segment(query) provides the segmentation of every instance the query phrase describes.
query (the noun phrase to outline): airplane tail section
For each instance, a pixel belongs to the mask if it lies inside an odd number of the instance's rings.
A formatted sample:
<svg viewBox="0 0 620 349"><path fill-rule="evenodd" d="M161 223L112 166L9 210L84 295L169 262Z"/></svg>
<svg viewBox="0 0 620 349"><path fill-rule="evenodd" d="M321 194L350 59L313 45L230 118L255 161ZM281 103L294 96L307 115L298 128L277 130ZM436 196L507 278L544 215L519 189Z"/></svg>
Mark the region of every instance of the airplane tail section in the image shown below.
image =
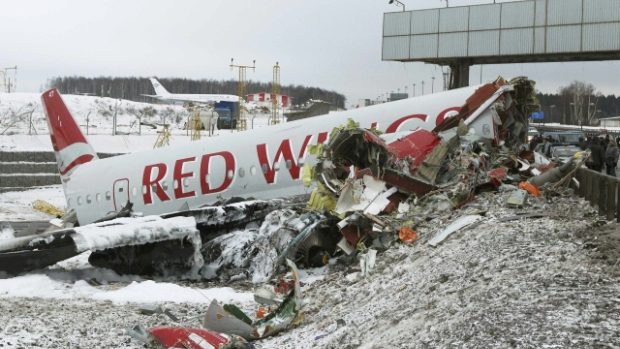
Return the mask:
<svg viewBox="0 0 620 349"><path fill-rule="evenodd" d="M67 108L58 90L54 88L44 92L41 97L44 110L47 118L50 135L60 174L63 182L67 181L74 170L82 164L89 162L98 158L97 154L82 133L78 125Z"/></svg>
<svg viewBox="0 0 620 349"><path fill-rule="evenodd" d="M171 95L170 94L161 84L158 80L154 78L150 78L150 80L154 88L156 95L165 96Z"/></svg>

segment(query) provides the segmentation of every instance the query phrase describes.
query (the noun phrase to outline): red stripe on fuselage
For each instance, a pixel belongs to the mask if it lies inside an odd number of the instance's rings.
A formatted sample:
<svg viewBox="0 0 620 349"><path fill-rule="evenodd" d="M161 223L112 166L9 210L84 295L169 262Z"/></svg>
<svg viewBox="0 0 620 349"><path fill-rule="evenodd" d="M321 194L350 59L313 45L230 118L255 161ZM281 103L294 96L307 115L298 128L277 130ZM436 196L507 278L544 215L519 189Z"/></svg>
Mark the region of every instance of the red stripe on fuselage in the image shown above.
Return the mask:
<svg viewBox="0 0 620 349"><path fill-rule="evenodd" d="M401 118L395 121L386 129L386 133L395 133L402 124L407 121L413 119L419 119L425 122L427 121L428 115L424 114L412 114L414 115L409 115Z"/></svg>
<svg viewBox="0 0 620 349"><path fill-rule="evenodd" d="M64 170L59 169L60 174L64 176L67 173L72 169L78 165L86 163L90 161L94 158L94 156L89 154L86 154L79 157L72 162L64 168Z"/></svg>

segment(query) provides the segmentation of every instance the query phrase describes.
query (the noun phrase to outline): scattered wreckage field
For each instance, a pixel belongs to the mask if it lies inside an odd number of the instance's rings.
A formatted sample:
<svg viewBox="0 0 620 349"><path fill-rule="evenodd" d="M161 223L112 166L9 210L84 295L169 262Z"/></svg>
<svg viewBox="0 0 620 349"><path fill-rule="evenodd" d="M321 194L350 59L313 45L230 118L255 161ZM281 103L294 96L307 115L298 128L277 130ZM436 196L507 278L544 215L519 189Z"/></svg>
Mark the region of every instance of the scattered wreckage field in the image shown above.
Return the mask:
<svg viewBox="0 0 620 349"><path fill-rule="evenodd" d="M418 228L419 239L415 245L401 245L379 254L373 271L364 278L357 264L334 263L329 265L329 273L322 279L303 288L304 318L299 326L254 343L257 348L413 348L457 346L462 347L617 347L620 343L619 329L620 319L619 226L615 224L596 227L602 222L583 200L569 197L549 203L541 199L532 203L530 209L547 213L547 217L500 222L515 213L503 205L508 193L497 195L483 195L463 209L464 213L487 212L479 225L455 234L434 249L425 244L432 234L458 215L450 214L431 219ZM2 332L0 344L9 348L102 347L143 348L124 332L138 323L147 326L170 325L199 326L208 305L167 302L162 305L181 321L176 322L164 314L145 315L140 305L73 299L7 298L0 296ZM235 288L251 290L247 283L232 283ZM112 285L120 288L126 284L120 282Z"/></svg>
<svg viewBox="0 0 620 349"><path fill-rule="evenodd" d="M58 263L56 250L74 256L82 267L90 262L91 277L82 269L80 279L88 279L101 289L127 290L133 273L195 287L233 286L239 293L253 294L254 301L213 297L207 302L191 305L183 301L153 301L141 306L140 297L132 298L128 305L98 301L84 291L84 281L66 281L67 290L82 286L72 299L50 300L2 291L1 285L11 286L11 278L0 281L0 303L11 311L0 313L0 323L6 324L0 344L10 347L99 346L106 347L163 347L288 348L557 347L619 347L620 303L618 225L610 225L584 200L573 193L580 184L573 176L589 156L588 152L578 153L564 164L556 164L524 148L528 114L537 107L532 82L522 78L507 82L500 79L477 90L457 113L439 123L435 129L385 135L361 128L353 122L333 130L328 143L309 150L318 160L303 170L303 183L314 188L308 201L288 200L229 202L220 206L198 208L155 217L118 217L82 227L71 227L33 237L0 239L0 261L16 262L26 255L27 264L2 264L8 274L49 272L57 269L70 274L80 270L67 261Z"/></svg>

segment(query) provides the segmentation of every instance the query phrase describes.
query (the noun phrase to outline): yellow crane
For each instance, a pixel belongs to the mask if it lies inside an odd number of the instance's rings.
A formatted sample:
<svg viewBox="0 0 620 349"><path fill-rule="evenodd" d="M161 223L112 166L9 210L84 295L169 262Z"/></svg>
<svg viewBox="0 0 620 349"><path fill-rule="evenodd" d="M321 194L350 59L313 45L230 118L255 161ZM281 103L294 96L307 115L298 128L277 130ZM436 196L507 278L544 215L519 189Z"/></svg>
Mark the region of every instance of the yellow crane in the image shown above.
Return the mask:
<svg viewBox="0 0 620 349"><path fill-rule="evenodd" d="M200 117L201 109L198 107L194 107L192 111L191 119L190 121L190 125L188 125L188 129L189 127L191 131L191 140L193 141L200 140L201 137L202 121Z"/></svg>
<svg viewBox="0 0 620 349"><path fill-rule="evenodd" d="M234 64L234 58L231 58L230 68L232 69L237 68L239 75L238 89L239 103L239 109L238 113L236 126L237 130L241 131L247 129L247 120L245 116L245 110L243 104L245 100L245 93L246 85L245 87L246 79L246 72L247 68L251 68L255 72L255 59L252 66L246 65L238 65Z"/></svg>
<svg viewBox="0 0 620 349"><path fill-rule="evenodd" d="M169 125L165 124L164 123L162 131L158 131L158 136L155 143L153 148L159 148L170 145L170 141L171 133L169 129Z"/></svg>

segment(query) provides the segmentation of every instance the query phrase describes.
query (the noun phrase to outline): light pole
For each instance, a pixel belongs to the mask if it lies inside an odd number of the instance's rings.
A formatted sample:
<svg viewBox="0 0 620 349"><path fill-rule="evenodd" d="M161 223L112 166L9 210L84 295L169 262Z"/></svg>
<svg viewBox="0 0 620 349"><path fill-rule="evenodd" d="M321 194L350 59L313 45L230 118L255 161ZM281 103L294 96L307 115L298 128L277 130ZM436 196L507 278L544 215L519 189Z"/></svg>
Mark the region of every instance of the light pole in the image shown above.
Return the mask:
<svg viewBox="0 0 620 349"><path fill-rule="evenodd" d="M432 80L432 93L434 93L434 86L435 78L433 75Z"/></svg>
<svg viewBox="0 0 620 349"><path fill-rule="evenodd" d="M556 105L551 105L550 108L550 120L553 121L553 111L556 107ZM543 124L544 126L544 122L543 120Z"/></svg>
<svg viewBox="0 0 620 349"><path fill-rule="evenodd" d="M421 82L421 95L424 95L424 85L425 83L423 79Z"/></svg>
<svg viewBox="0 0 620 349"><path fill-rule="evenodd" d="M416 83L413 83L413 91L412 93L414 98L416 95Z"/></svg>
<svg viewBox="0 0 620 349"><path fill-rule="evenodd" d="M586 116L586 120L585 120L588 124L588 125L590 124L590 120L595 116L596 110L596 104L594 103L589 103L588 110L588 112ZM592 109L592 112L590 112L590 107L594 107Z"/></svg>
<svg viewBox="0 0 620 349"><path fill-rule="evenodd" d="M407 89L408 91L408 86L406 86L404 87L405 93L407 96L408 99L409 97L408 93Z"/></svg>
<svg viewBox="0 0 620 349"><path fill-rule="evenodd" d="M402 6L403 10L404 13L405 9L405 5L401 2L397 0L389 0L389 4L394 4L395 2L397 6Z"/></svg>

